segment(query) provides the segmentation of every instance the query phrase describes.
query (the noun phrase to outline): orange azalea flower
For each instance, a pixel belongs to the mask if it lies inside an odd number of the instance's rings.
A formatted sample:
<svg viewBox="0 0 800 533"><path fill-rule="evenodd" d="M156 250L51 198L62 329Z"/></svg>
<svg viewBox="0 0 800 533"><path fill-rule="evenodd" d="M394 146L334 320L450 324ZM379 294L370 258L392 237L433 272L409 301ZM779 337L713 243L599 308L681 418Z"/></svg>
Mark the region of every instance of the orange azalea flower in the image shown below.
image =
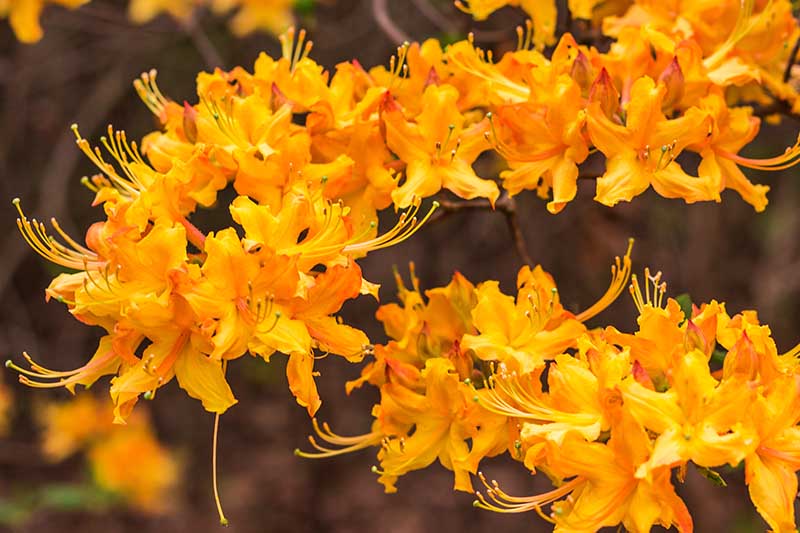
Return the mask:
<svg viewBox="0 0 800 533"><path fill-rule="evenodd" d="M796 531L794 504L797 494L798 485L796 472L800 469L800 429L796 426L800 418L800 377L796 374L789 374L776 379L765 392L764 396L759 396L754 405L750 406L751 422L755 427L760 441L758 446L745 460L745 473L751 499L759 512L775 532L785 532Z"/></svg>
<svg viewBox="0 0 800 533"><path fill-rule="evenodd" d="M752 400L752 395L741 381L733 380L718 382L710 374L705 355L695 350L682 357L673 369L671 387L667 392L656 392L631 379L620 386L624 401L630 413L643 425L658 434L651 457L637 471L637 477L650 476L655 469L664 466L673 467L690 460L701 466L712 467L727 463L734 466L744 459L757 445L756 437L749 428L741 424L740 417L745 408Z"/></svg>
<svg viewBox="0 0 800 533"><path fill-rule="evenodd" d="M612 279L609 289L597 303L578 315L566 311L560 303L558 292L552 277L539 266L532 269L526 266L521 269L517 279L518 293L516 300L501 293L497 282L491 281L482 283L478 289L478 302L472 313L475 328L479 331L478 335L466 334L461 341L464 350L474 350L479 359L504 363L512 371L516 370L523 374L527 374L570 347L575 347L576 340L587 330L583 322L593 317L614 301L626 285L630 271L631 242L626 255L612 267Z"/></svg>
<svg viewBox="0 0 800 533"><path fill-rule="evenodd" d="M454 5L463 11L470 14L477 20L484 20L493 12L507 5L519 6L532 18L534 30L534 43L537 49L541 49L548 45L554 44L557 18L556 2L551 0L544 1L524 0L456 0ZM585 13L586 7L582 5L581 13Z"/></svg>
<svg viewBox="0 0 800 533"><path fill-rule="evenodd" d="M521 137L524 141L515 140L513 144L505 142L498 143L497 149L510 165L512 170L501 172L500 176L503 181L503 186L512 196L523 189L539 189L541 196L553 188L553 200L546 206L551 213L557 213L570 201L574 199L577 191L578 167L588 155L588 145L582 134L585 118L580 86L567 75L560 76L549 101L501 107L498 113L499 122L503 127L501 131L507 127L513 135Z"/></svg>
<svg viewBox="0 0 800 533"><path fill-rule="evenodd" d="M528 374L507 371L502 364L487 381L488 391L476 400L489 411L509 417L520 427L519 438L520 455L524 454L524 463L532 472L541 467L550 467L549 456L543 454L548 443L560 445L571 435L578 435L588 441L596 441L603 432L608 432L617 416L622 402L617 386L632 370L628 351L621 351L586 333L578 338L579 352L575 357L565 354L557 356L547 368L547 392L542 385L544 366Z"/></svg>
<svg viewBox="0 0 800 533"><path fill-rule="evenodd" d="M770 187L762 185L753 185L741 171L740 166L763 170L779 170L791 167L796 164L800 155L800 139L780 156L764 159L758 159L743 157L737 153L754 138L759 131L760 119L753 117L751 108L728 108L722 96L718 94L711 94L702 101L701 106L708 110L709 114L714 117L714 126L703 142L692 148L699 152L703 159L698 170L703 174L709 176L719 191L729 187L735 190L758 211L763 211L767 204L766 194Z"/></svg>
<svg viewBox="0 0 800 533"><path fill-rule="evenodd" d="M295 0L211 0L213 8L221 13L234 8L238 8L230 23L231 28L236 35L243 36L262 29L268 31L274 35L278 35L287 30L293 23L292 8Z"/></svg>
<svg viewBox="0 0 800 533"><path fill-rule="evenodd" d="M597 181L596 200L611 207L620 201L629 201L652 185L660 195L670 198L682 198L689 202L709 200L715 196L706 179L694 177L685 173L674 159L688 146L700 142L707 134L709 122L706 113L694 108L690 109L681 117L674 119L666 119L660 108L667 88L647 77L636 79L632 87L630 99L625 110L625 124L621 125L604 114L599 102L590 103L587 113L588 132L592 142L608 159L606 172Z"/></svg>
<svg viewBox="0 0 800 533"><path fill-rule="evenodd" d="M139 24L148 22L161 13L165 13L176 18L185 20L189 18L193 10L199 5L201 0L131 0L128 10L129 16L132 21Z"/></svg>
<svg viewBox="0 0 800 533"><path fill-rule="evenodd" d="M68 402L60 403L48 403L37 411L39 421L43 428L44 432L42 443L42 450L47 459L54 462L62 461L79 450L85 448L91 441L100 437L110 431L112 426L112 418L108 410L104 411L95 397L90 394L82 394Z"/></svg>
<svg viewBox="0 0 800 533"><path fill-rule="evenodd" d="M388 99L384 113L386 129L387 146L406 164L405 182L391 194L395 204L400 207L410 206L415 198L431 196L444 187L465 199L480 197L487 198L493 203L500 196L496 183L478 177L470 166L482 152L490 148L484 136L489 127L487 118L471 125L457 108L458 92L452 87L431 85L424 92L422 98L422 110L413 123L406 120L400 108Z"/></svg>
<svg viewBox="0 0 800 533"><path fill-rule="evenodd" d="M381 388L381 401L373 410L375 421L371 432L357 437L341 437L313 423L319 439L341 448L332 449L320 444L312 437L310 441L317 453L295 452L300 456L314 458L328 457L380 444L382 448L377 455L382 465L375 469L388 492L394 492L397 478L408 472L425 467L436 460L455 474L455 489L472 491L469 473L475 473L481 459L503 452L507 446L506 418L488 412L474 398L473 389L464 380L473 374L473 356L460 349L459 339L466 332L472 332L470 311L476 304L475 287L457 273L447 286L428 290L423 298L412 267L412 287L408 289L397 275L401 306L390 304L382 306L377 315L393 339L387 344L374 347L376 360L363 369L361 379L346 384L349 391L368 382Z"/></svg>
<svg viewBox="0 0 800 533"><path fill-rule="evenodd" d="M17 38L23 43L33 43L39 41L44 34L39 22L41 11L49 4L60 5L72 9L79 7L90 0L3 0L0 4L0 18L8 17L11 26Z"/></svg>
<svg viewBox="0 0 800 533"><path fill-rule="evenodd" d="M542 514L541 507L553 502L551 516L546 518L556 525L556 530L573 531L595 531L604 527L622 524L626 530L634 532L648 532L656 524L669 528L674 525L682 532L692 532L692 520L685 505L677 495L671 482L670 469L662 468L647 481L636 477L637 466L651 454L651 441L644 429L629 416L622 413L615 419L609 443L588 442L576 436L566 439L562 444L549 446L551 472L560 478L572 478L550 492L528 497L512 497L503 492L494 481L491 485L484 480L487 495L478 492L477 507L500 512L520 512L535 510Z"/></svg>
<svg viewBox="0 0 800 533"><path fill-rule="evenodd" d="M79 451L85 451L96 483L101 489L111 492L120 497L125 504L147 513L157 513L167 510L171 501L169 496L179 479L179 466L175 458L157 440L145 411L137 411L126 426L113 426L111 412L99 400L90 394L83 394L67 402L45 404L37 413L43 430L42 449L48 460L58 462Z"/></svg>
<svg viewBox="0 0 800 533"><path fill-rule="evenodd" d="M133 507L149 513L161 513L167 511L170 507L169 493L174 489L179 479L179 464L157 440L148 428L139 426L130 429L116 427L111 434L93 445L88 453L91 470L97 484L103 489L119 495Z"/></svg>

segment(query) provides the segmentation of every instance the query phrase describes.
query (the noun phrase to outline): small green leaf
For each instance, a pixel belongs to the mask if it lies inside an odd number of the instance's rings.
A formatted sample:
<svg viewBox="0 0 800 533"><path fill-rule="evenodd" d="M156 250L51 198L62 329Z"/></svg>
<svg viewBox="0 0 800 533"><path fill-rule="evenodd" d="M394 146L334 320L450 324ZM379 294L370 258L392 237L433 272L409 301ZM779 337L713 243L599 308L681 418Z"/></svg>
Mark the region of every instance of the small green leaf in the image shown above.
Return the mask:
<svg viewBox="0 0 800 533"><path fill-rule="evenodd" d="M451 32L445 32L440 35L440 40L443 46L446 46L463 40L467 37L465 35L456 31Z"/></svg>
<svg viewBox="0 0 800 533"><path fill-rule="evenodd" d="M711 359L714 362L721 364L723 363L727 355L728 351L718 345L717 345L712 354Z"/></svg>
<svg viewBox="0 0 800 533"><path fill-rule="evenodd" d="M679 295L675 298L684 314L685 318L687 319L691 318L692 314L693 304L691 297L688 293L684 293Z"/></svg>
<svg viewBox="0 0 800 533"><path fill-rule="evenodd" d="M700 474L708 480L712 482L715 486L722 487L727 487L727 483L725 481L719 473L709 468L697 466L697 469Z"/></svg>
<svg viewBox="0 0 800 533"><path fill-rule="evenodd" d="M314 0L295 0L294 5L295 9L299 14L304 15L308 15L312 14L314 10L315 4Z"/></svg>

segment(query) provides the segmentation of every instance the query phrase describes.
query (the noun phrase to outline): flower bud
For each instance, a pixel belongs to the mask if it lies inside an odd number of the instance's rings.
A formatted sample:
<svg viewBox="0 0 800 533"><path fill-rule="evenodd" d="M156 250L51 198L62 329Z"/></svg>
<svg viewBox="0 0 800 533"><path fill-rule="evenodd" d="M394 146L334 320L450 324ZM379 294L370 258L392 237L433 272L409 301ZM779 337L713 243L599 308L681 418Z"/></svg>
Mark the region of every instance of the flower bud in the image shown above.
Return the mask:
<svg viewBox="0 0 800 533"><path fill-rule="evenodd" d="M585 54L581 51L579 51L573 62L570 74L572 78L579 86L584 94L589 90L591 84L592 66Z"/></svg>
<svg viewBox="0 0 800 533"><path fill-rule="evenodd" d="M666 110L671 108L678 104L683 97L684 93L684 77L676 55L671 62L659 77L658 81L666 86L666 91L662 103L662 108Z"/></svg>
<svg viewBox="0 0 800 533"><path fill-rule="evenodd" d="M186 101L184 102L183 125L183 129L186 140L193 144L197 142L198 131L197 124L197 111Z"/></svg>
<svg viewBox="0 0 800 533"><path fill-rule="evenodd" d="M608 118L612 118L619 109L619 93L613 83L606 69L604 67L592 84L589 93L589 102L599 102L603 112Z"/></svg>

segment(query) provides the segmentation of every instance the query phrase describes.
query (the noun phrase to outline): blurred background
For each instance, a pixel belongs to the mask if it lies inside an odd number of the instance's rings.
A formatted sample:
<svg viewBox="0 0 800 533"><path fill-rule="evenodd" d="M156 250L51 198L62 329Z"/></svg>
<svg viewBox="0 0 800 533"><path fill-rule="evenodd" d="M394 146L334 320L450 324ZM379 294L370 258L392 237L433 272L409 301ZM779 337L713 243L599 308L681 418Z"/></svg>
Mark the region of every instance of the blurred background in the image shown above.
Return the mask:
<svg viewBox="0 0 800 533"><path fill-rule="evenodd" d="M53 6L44 12L45 39L35 45L18 44L5 21L0 21L0 305L0 355L17 358L24 349L50 367L77 368L93 353L100 333L76 322L61 304L44 302L44 290L55 272L26 246L16 229L11 199L20 196L30 217L57 217L69 234L80 235L103 214L78 179L93 170L76 146L69 125L76 121L87 139L96 140L110 122L137 139L157 126L129 83L142 72L157 67L161 90L175 101L193 100L196 73L217 66L251 68L260 50L279 55L277 39L263 32L239 39L230 33L225 19L200 10L189 25L162 16L143 27L128 23L124 1L95 0L75 12ZM594 181L580 182L578 198L556 217L547 213L544 202L527 192L517 197L518 216L530 256L555 276L564 305L575 312L591 304L606 288L613 256L624 253L628 237L635 237L634 268L663 270L671 296L689 293L696 304L714 298L725 301L731 313L753 307L772 329L781 352L800 341L795 325L800 308L800 210L800 185L793 169L767 175L749 171L752 180L770 185L770 206L760 215L733 193L725 192L722 204L687 205L649 193L613 210L593 202ZM294 457L292 450L306 445L311 425L305 410L296 405L286 388L283 358L275 356L269 366L246 356L230 367L229 379L240 402L222 418L220 437L220 490L231 531L308 532L529 532L552 529L535 515L499 515L472 508L472 495L452 492L452 474L438 467L408 474L398 482L399 494L385 495L371 470L375 449L317 462ZM0 440L0 530L49 532L206 531L220 530L212 497L211 452L213 417L174 385L160 390L158 402L148 403L150 429L183 474L155 513L134 509L96 487L87 451L78 450L56 463L42 448L44 404L70 397L65 390L32 391L16 383L14 373L0 374L10 393L9 431ZM484 23L475 23L446 0L330 0L298 3L298 24L308 29L315 44L311 56L327 68L356 57L365 67L386 63L400 40L457 39L476 28L484 44L500 51L516 45L514 27L524 19L521 12L506 8ZM494 278L510 293L520 264L503 214L470 210L445 216L400 246L372 254L361 263L366 279L382 284L381 298L385 303L395 298L392 264L407 272L406 263L414 261L424 288L446 284L455 269L474 282ZM766 527L751 508L741 472L721 469L730 486L717 488L691 470L680 490L695 518L697 531L763 531ZM376 391L364 388L347 397L342 383L357 376L361 367L331 357L319 363L322 407L317 416L345 435L368 432ZM547 479L531 478L522 466L504 459L487 460L482 469L512 494L529 494L549 488ZM749 155L778 154L795 139L798 123L789 118L778 126L766 126ZM373 315L379 304L364 296L344 308L345 321L366 331L376 343L386 339ZM593 322L635 330L634 305L626 294ZM133 446L115 456L129 468L152 468ZM226 222L207 212L198 219L205 230ZM490 161L479 162L479 176L497 175ZM94 392L107 401L105 382Z"/></svg>

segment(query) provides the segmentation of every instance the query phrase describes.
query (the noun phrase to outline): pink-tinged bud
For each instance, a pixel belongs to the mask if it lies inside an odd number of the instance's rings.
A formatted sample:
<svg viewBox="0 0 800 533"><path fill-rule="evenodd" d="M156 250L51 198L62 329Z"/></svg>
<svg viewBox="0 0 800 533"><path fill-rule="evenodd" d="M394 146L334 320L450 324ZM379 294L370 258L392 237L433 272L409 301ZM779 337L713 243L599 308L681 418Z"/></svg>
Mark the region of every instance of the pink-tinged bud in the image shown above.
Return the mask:
<svg viewBox="0 0 800 533"><path fill-rule="evenodd" d="M277 110L286 105L292 105L293 101L288 98L281 90L274 81L271 87L272 97L271 104L273 112Z"/></svg>
<svg viewBox="0 0 800 533"><path fill-rule="evenodd" d="M387 368L387 376L391 381L412 389L417 388L420 377L419 369L410 364L399 361L390 357L386 357L385 360Z"/></svg>
<svg viewBox="0 0 800 533"><path fill-rule="evenodd" d="M589 102L599 102L601 110L608 118L612 118L617 113L620 104L619 97L619 93L613 83L606 69L604 67L592 84L589 93Z"/></svg>
<svg viewBox="0 0 800 533"><path fill-rule="evenodd" d="M707 355L710 355L709 344L703 331L690 319L687 322L687 326L684 341L685 348L687 352L692 351L696 349Z"/></svg>
<svg viewBox="0 0 800 533"><path fill-rule="evenodd" d="M426 88L431 85L435 85L437 86L442 82L437 72L433 66L431 68L426 79L425 86Z"/></svg>
<svg viewBox="0 0 800 533"><path fill-rule="evenodd" d="M193 144L197 142L198 131L197 124L197 111L186 101L184 102L183 127L184 135L189 142Z"/></svg>
<svg viewBox="0 0 800 533"><path fill-rule="evenodd" d="M387 112L402 111L401 107L389 90L386 90L383 95L381 99L379 104L381 112Z"/></svg>
<svg viewBox="0 0 800 533"><path fill-rule="evenodd" d="M683 74L676 55L668 66L660 75L658 81L664 84L666 90L662 104L662 109L669 109L678 104L683 97L685 84Z"/></svg>
<svg viewBox="0 0 800 533"><path fill-rule="evenodd" d="M470 353L469 355L460 349L460 343L457 338L453 343L452 347L445 355L453 364L459 376L460 381L471 377L473 370L473 359Z"/></svg>
<svg viewBox="0 0 800 533"><path fill-rule="evenodd" d="M655 390L654 384L652 380L647 372L638 360L634 360L632 367L632 375L635 380L641 385L649 390Z"/></svg>
<svg viewBox="0 0 800 533"><path fill-rule="evenodd" d="M733 376L739 376L751 381L757 377L759 366L759 355L745 331L742 336L726 355L723 365L723 378L729 378Z"/></svg>
<svg viewBox="0 0 800 533"><path fill-rule="evenodd" d="M102 238L105 222L95 222L87 229L85 240L88 248L93 251L99 254L103 248L102 243Z"/></svg>
<svg viewBox="0 0 800 533"><path fill-rule="evenodd" d="M590 89L593 70L590 62L586 56L582 51L579 51L573 62L570 74L572 78L578 85L584 94Z"/></svg>
<svg viewBox="0 0 800 533"><path fill-rule="evenodd" d="M357 59L352 59L351 63L356 69L365 74L368 74L366 70Z"/></svg>

